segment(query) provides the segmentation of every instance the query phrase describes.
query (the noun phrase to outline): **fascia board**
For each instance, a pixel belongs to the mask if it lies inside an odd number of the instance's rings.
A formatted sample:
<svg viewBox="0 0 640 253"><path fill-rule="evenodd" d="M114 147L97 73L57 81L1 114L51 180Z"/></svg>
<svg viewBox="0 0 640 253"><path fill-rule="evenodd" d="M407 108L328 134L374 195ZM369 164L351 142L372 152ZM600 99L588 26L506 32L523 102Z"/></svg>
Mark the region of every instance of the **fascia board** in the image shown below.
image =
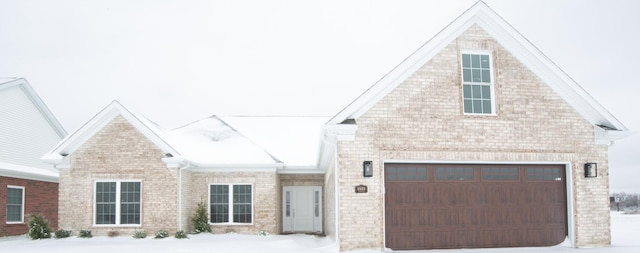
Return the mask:
<svg viewBox="0 0 640 253"><path fill-rule="evenodd" d="M0 176L19 178L24 179L41 181L58 183L59 179L59 172L52 170L44 169L12 164L6 163L0 163Z"/></svg>

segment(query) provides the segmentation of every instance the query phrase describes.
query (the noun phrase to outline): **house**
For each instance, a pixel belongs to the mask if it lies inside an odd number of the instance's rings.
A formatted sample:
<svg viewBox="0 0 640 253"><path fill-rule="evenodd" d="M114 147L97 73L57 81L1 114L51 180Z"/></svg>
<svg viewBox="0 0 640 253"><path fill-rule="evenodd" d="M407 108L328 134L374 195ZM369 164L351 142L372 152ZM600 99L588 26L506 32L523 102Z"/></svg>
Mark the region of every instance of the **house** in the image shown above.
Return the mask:
<svg viewBox="0 0 640 253"><path fill-rule="evenodd" d="M1 138L0 149L0 237L25 234L29 230L25 223L27 214L38 213L44 215L49 221L53 229L57 228L58 214L57 206L58 184L58 171L51 166L40 161L40 157L49 150L66 136L66 132L44 103L25 79L11 78L0 79L0 134Z"/></svg>
<svg viewBox="0 0 640 253"><path fill-rule="evenodd" d="M299 162L285 151L272 152L279 145L258 136L277 136L284 143L296 138L265 131L280 130L291 123L280 123L278 128L243 127L242 121L257 119L224 119L213 116L173 130L166 130L114 101L42 158L60 169L60 226L74 230L90 228L98 234L115 231L192 229L189 220L199 203L206 204L213 232L261 233L323 233L337 241L341 250L370 248L402 250L534 246L556 245L568 239L573 247L608 246L611 241L608 194L607 146L629 134L629 130L510 25L480 0L336 115L307 135L316 140L309 150L309 158Z"/></svg>

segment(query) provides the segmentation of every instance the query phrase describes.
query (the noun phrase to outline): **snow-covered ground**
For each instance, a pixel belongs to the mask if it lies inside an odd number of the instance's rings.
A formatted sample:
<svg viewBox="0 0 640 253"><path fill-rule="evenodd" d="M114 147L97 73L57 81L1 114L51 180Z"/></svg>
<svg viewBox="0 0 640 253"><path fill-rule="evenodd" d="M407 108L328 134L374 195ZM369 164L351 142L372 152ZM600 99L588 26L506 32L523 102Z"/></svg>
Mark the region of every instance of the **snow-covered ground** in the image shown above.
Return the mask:
<svg viewBox="0 0 640 253"><path fill-rule="evenodd" d="M266 236L230 234L201 234L199 235L191 235L189 239L178 240L173 238L159 239L134 239L130 237L119 237L115 238L101 237L96 237L89 239L72 238L39 240L30 240L24 236L0 238L0 252L10 252L82 253L86 252L99 253L115 253L168 252L258 252L264 253L279 252L310 252L325 253L338 251L337 245L327 238L304 235L272 235ZM569 247L567 243L552 247L532 248L475 249L451 250L432 250L424 252L435 253L441 252L454 253L523 252L547 252L562 253L566 252L591 253L635 253L640 252L640 215L626 215L616 212L612 212L612 247L577 249ZM381 252L378 250L361 250L353 252L362 253Z"/></svg>

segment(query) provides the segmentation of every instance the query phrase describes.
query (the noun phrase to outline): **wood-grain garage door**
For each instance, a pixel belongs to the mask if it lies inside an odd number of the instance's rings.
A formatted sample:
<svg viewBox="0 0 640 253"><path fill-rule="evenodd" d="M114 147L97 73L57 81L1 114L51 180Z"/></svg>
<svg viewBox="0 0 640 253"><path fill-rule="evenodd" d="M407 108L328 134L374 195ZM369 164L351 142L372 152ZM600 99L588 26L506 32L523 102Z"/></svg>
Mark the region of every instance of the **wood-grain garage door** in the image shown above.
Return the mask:
<svg viewBox="0 0 640 253"><path fill-rule="evenodd" d="M385 218L386 247L396 250L464 248L539 246L547 246L559 244L565 239L567 232L565 171L563 165L446 165L424 164L385 164Z"/></svg>

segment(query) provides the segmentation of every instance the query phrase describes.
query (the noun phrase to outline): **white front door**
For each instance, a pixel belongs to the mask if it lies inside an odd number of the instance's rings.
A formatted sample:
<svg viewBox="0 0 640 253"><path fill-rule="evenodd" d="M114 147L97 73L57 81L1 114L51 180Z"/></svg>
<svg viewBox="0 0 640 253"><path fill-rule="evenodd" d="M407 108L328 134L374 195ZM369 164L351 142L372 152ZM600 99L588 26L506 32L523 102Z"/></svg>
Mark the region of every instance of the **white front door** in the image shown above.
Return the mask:
<svg viewBox="0 0 640 253"><path fill-rule="evenodd" d="M321 195L321 187L315 186L289 186L283 188L283 232L322 232L322 208L321 204L322 200Z"/></svg>

